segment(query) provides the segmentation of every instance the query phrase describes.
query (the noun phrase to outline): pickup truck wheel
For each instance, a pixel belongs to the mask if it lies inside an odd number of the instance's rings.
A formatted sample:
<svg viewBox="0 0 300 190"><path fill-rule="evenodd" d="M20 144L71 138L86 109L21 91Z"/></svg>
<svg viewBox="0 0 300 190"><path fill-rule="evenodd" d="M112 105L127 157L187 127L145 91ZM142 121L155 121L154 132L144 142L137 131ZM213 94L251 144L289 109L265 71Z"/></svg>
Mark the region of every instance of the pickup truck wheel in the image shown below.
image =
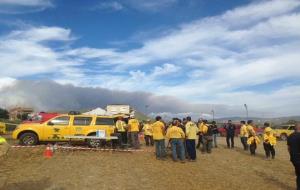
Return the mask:
<svg viewBox="0 0 300 190"><path fill-rule="evenodd" d="M19 141L21 145L30 146L36 145L38 142L38 137L33 133L25 133L21 135L19 139Z"/></svg>
<svg viewBox="0 0 300 190"><path fill-rule="evenodd" d="M92 148L99 148L101 145L101 140L97 139L88 139L87 142L88 146Z"/></svg>
<svg viewBox="0 0 300 190"><path fill-rule="evenodd" d="M282 134L281 133L280 138L282 141L286 141L287 139L287 135L286 134Z"/></svg>

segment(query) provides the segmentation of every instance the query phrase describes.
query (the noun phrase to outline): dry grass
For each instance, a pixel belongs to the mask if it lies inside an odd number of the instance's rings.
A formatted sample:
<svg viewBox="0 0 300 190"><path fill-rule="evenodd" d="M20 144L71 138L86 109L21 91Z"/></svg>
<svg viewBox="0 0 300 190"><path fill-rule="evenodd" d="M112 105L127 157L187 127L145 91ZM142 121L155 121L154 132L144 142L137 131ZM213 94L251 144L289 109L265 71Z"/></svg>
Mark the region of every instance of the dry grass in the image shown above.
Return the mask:
<svg viewBox="0 0 300 190"><path fill-rule="evenodd" d="M285 142L279 142L276 148L277 156L275 160L271 161L264 160L262 145L259 146L257 157L250 156L248 152L244 152L240 147L240 141L236 139L237 148L233 150L225 148L224 138L219 138L220 144L219 148L213 150L212 155L198 153L198 160L194 163L173 163L170 158L166 161L160 161L156 160L153 153L146 152L136 153L130 153L79 151L57 151L52 159L47 159L43 158L43 148L25 149L11 149L6 157L0 159L0 189L26 190L57 189L126 189L130 190L137 189L183 189L187 190L192 189L206 189L215 190L234 189L255 190L268 189L277 190L277 189L290 190L295 189L295 178L293 168L289 161L288 154L286 148Z"/></svg>

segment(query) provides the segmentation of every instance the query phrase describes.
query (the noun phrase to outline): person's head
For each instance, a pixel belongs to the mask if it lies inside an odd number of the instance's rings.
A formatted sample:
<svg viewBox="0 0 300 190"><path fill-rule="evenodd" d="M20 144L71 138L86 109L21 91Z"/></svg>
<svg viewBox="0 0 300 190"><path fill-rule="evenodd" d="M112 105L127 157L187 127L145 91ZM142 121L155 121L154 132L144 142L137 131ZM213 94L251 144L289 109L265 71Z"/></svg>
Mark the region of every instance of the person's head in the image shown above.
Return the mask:
<svg viewBox="0 0 300 190"><path fill-rule="evenodd" d="M265 128L270 127L270 123L266 122L265 121L264 126Z"/></svg>
<svg viewBox="0 0 300 190"><path fill-rule="evenodd" d="M207 124L207 120L203 120L201 121L205 124Z"/></svg>
<svg viewBox="0 0 300 190"><path fill-rule="evenodd" d="M216 123L216 121L212 121L212 124L215 125Z"/></svg>
<svg viewBox="0 0 300 190"><path fill-rule="evenodd" d="M173 120L172 122L172 126L178 126L178 120Z"/></svg>
<svg viewBox="0 0 300 190"><path fill-rule="evenodd" d="M187 119L187 121L191 121L191 117L189 116L185 119Z"/></svg>
<svg viewBox="0 0 300 190"><path fill-rule="evenodd" d="M252 120L248 120L247 123L248 125L252 125L253 123L253 121Z"/></svg>
<svg viewBox="0 0 300 190"><path fill-rule="evenodd" d="M156 121L160 121L161 120L161 116L156 116Z"/></svg>
<svg viewBox="0 0 300 190"><path fill-rule="evenodd" d="M147 118L146 123L150 123L151 121L152 120L148 119Z"/></svg>
<svg viewBox="0 0 300 190"><path fill-rule="evenodd" d="M135 116L130 116L131 119L135 119Z"/></svg>
<svg viewBox="0 0 300 190"><path fill-rule="evenodd" d="M232 120L228 120L228 124L231 124L232 122Z"/></svg>
<svg viewBox="0 0 300 190"><path fill-rule="evenodd" d="M295 127L295 131L298 132L300 132L300 122L298 122Z"/></svg>
<svg viewBox="0 0 300 190"><path fill-rule="evenodd" d="M123 120L123 118L124 117L120 116L119 115L118 120Z"/></svg>
<svg viewBox="0 0 300 190"><path fill-rule="evenodd" d="M239 122L243 125L247 123L244 121Z"/></svg>

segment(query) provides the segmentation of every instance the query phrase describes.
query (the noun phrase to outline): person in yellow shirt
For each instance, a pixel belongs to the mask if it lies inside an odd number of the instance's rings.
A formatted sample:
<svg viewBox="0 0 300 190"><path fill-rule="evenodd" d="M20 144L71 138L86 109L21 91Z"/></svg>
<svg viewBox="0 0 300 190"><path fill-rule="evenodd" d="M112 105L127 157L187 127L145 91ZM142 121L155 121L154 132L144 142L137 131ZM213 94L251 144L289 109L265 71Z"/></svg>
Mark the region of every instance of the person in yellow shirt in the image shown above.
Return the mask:
<svg viewBox="0 0 300 190"><path fill-rule="evenodd" d="M208 152L206 153L211 153L212 147L213 137L212 128L211 126L207 124L207 120L203 120L202 131L202 135L203 135L202 139L203 145L201 152L203 153Z"/></svg>
<svg viewBox="0 0 300 190"><path fill-rule="evenodd" d="M134 149L139 149L139 145L140 146L138 134L139 134L139 129L140 125L138 120L133 116L131 116L131 118L128 122L128 131L130 135L131 141L131 147L136 148Z"/></svg>
<svg viewBox="0 0 300 190"><path fill-rule="evenodd" d="M196 148L200 148L201 144L203 145L202 139L203 135L202 133L203 123L203 119L199 119L197 125L199 130L198 135L199 135L198 140L198 142Z"/></svg>
<svg viewBox="0 0 300 190"><path fill-rule="evenodd" d="M6 132L6 124L2 122L0 122L0 134L5 134Z"/></svg>
<svg viewBox="0 0 300 190"><path fill-rule="evenodd" d="M119 139L120 137L120 140L119 140L121 148L123 148L126 143L127 145L127 124L126 124L124 120L123 122L123 117L118 117L118 120L116 122L116 128L118 136Z"/></svg>
<svg viewBox="0 0 300 190"><path fill-rule="evenodd" d="M254 124L253 125L253 120L248 120L247 122L247 126L248 134L250 135L251 134L255 134L256 133L253 126Z"/></svg>
<svg viewBox="0 0 300 190"><path fill-rule="evenodd" d="M248 146L249 144L250 154L253 156L255 156L256 152L255 154L257 147L257 146L260 142L260 139L257 137L255 133L251 133L249 136L248 140L247 141Z"/></svg>
<svg viewBox="0 0 300 190"><path fill-rule="evenodd" d="M172 123L172 126L167 130L166 137L167 138L170 140L171 144L173 161L177 162L177 159L178 155L182 163L184 163L185 155L185 151L183 143L183 139L185 138L185 135L183 131L179 126L178 128L178 120L174 120ZM178 153L177 150L177 146L178 148Z"/></svg>
<svg viewBox="0 0 300 190"><path fill-rule="evenodd" d="M186 136L186 147L188 156L191 161L195 161L196 159L196 144L197 134L199 131L198 127L197 126L194 122L191 121L191 117L187 117L187 123L185 124Z"/></svg>
<svg viewBox="0 0 300 190"><path fill-rule="evenodd" d="M156 117L156 123L155 121L152 125L152 133L155 146L156 159L160 160L161 158L163 161L166 155L165 148L165 140L164 136L165 130L165 124L160 120L163 119L159 116Z"/></svg>
<svg viewBox="0 0 300 190"><path fill-rule="evenodd" d="M264 123L265 130L264 128L264 130L263 141L264 139L263 144L266 156L266 159L269 159L270 157L270 155L272 155L272 159L276 158L275 157L275 151L274 147L276 144L276 138L273 133L269 123Z"/></svg>
<svg viewBox="0 0 300 190"><path fill-rule="evenodd" d="M240 132L240 136L241 142L245 151L249 150L248 149L248 145L247 142L249 134L246 124L246 122L245 121L241 121L240 123L241 125Z"/></svg>
<svg viewBox="0 0 300 190"><path fill-rule="evenodd" d="M146 144L146 146L151 146L149 145L153 146L154 145L153 136L152 127L150 123L150 119L149 121L148 119L144 125L142 130L144 131L144 136Z"/></svg>

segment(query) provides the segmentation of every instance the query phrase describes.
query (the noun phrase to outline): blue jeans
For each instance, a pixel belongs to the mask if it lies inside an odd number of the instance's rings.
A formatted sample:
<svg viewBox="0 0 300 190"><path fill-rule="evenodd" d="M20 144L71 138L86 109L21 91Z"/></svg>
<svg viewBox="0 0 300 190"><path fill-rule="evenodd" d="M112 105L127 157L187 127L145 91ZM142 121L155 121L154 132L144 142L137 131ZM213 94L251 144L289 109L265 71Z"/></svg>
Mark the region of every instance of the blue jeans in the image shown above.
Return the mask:
<svg viewBox="0 0 300 190"><path fill-rule="evenodd" d="M213 134L213 146L216 147L217 147L217 135L219 134Z"/></svg>
<svg viewBox="0 0 300 190"><path fill-rule="evenodd" d="M156 152L156 158L161 158L165 157L166 153L165 152L165 140L163 139L159 140L154 140Z"/></svg>
<svg viewBox="0 0 300 190"><path fill-rule="evenodd" d="M177 154L179 154L179 156L180 160L184 160L185 156L185 151L183 141L182 139L171 139L172 154L173 160L177 160ZM178 153L177 150L177 145L178 147Z"/></svg>

